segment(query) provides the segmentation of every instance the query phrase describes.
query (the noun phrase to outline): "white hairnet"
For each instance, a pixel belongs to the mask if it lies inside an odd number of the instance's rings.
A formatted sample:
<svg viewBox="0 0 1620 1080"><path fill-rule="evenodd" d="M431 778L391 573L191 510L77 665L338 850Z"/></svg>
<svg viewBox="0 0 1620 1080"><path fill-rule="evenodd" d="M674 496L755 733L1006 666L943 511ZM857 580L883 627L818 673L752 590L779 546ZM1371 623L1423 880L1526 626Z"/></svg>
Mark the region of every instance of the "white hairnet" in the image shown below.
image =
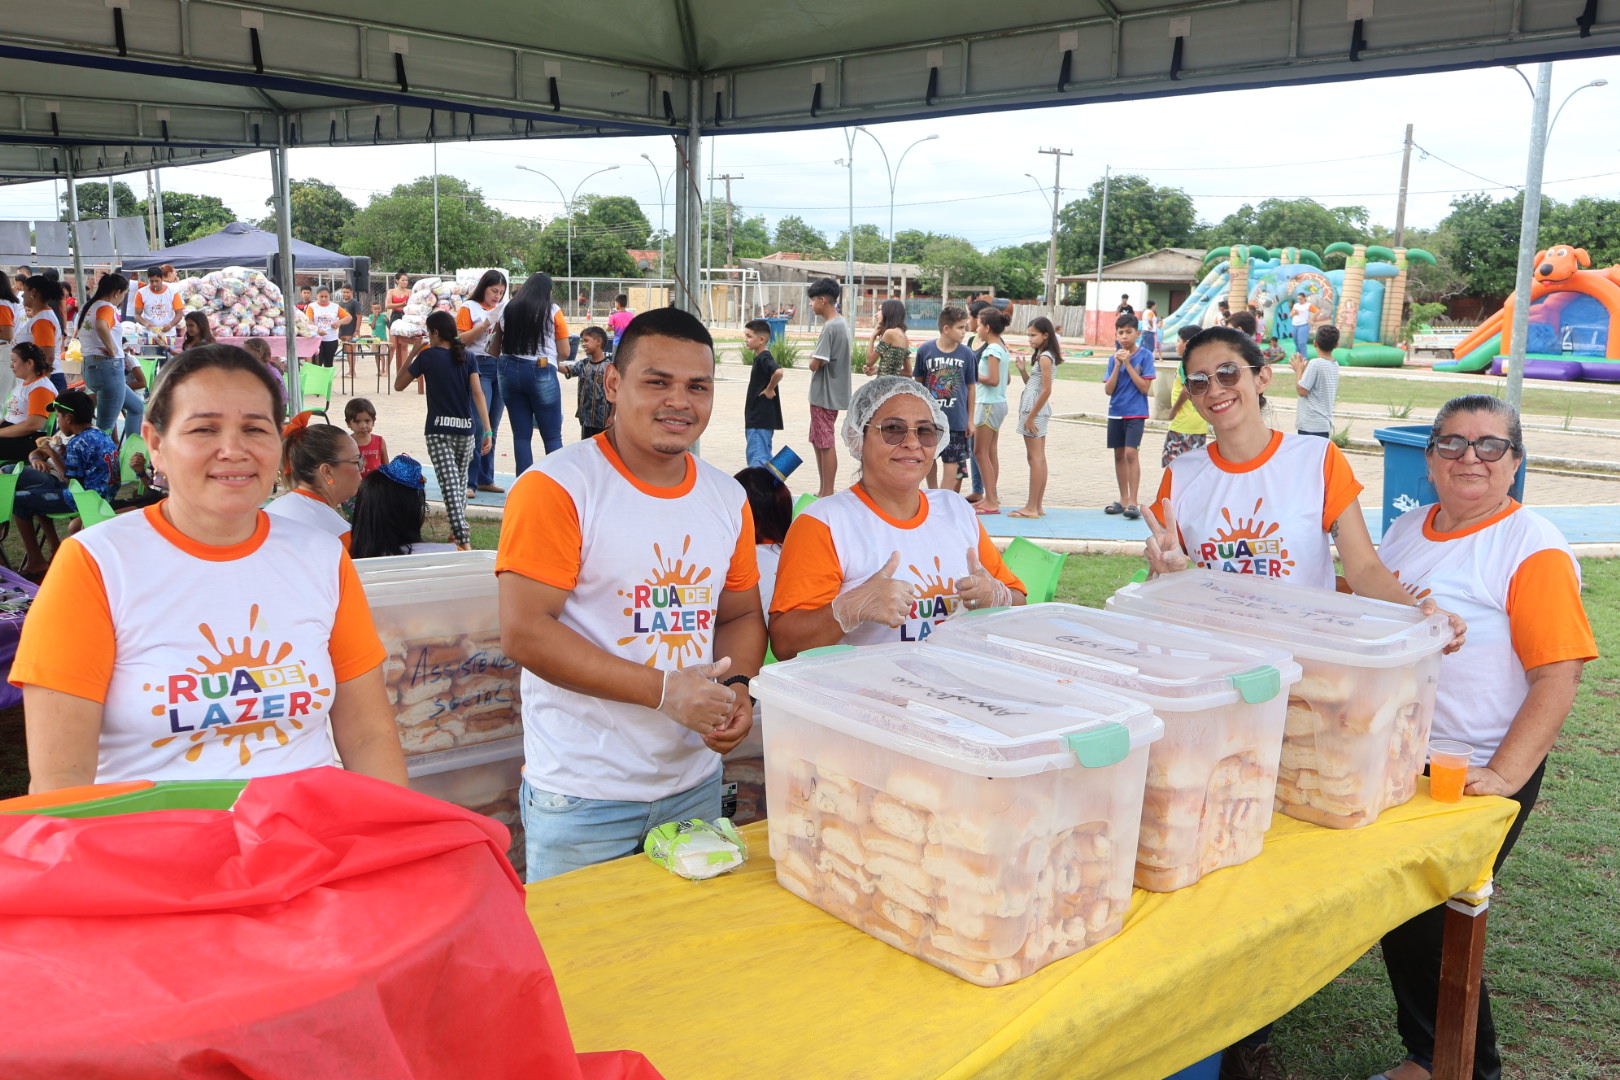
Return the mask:
<svg viewBox="0 0 1620 1080"><path fill-rule="evenodd" d="M914 395L928 404L932 421L940 430L942 439L948 439L950 429L944 413L937 400L925 386L913 379L901 376L886 375L874 378L862 386L853 395L843 424L843 436L846 447L855 459L861 459L865 428L889 399L902 394ZM937 453L937 446L929 450Z"/></svg>

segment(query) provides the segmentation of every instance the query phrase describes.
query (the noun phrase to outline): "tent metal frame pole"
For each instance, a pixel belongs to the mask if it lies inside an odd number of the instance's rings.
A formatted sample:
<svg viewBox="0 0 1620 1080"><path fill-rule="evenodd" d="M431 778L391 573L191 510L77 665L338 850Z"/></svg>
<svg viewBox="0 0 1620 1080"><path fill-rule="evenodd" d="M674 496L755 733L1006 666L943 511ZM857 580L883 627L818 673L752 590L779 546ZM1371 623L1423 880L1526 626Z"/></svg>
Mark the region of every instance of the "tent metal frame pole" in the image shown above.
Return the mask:
<svg viewBox="0 0 1620 1080"><path fill-rule="evenodd" d="M676 137L678 154L677 168L681 175L676 202L676 281L675 304L702 319L705 305L701 293L700 272L703 210L700 182L702 163L701 106L698 79L688 79L688 126L684 133Z"/></svg>
<svg viewBox="0 0 1620 1080"><path fill-rule="evenodd" d="M286 125L284 119L278 118L278 139L276 149L272 151L272 172L275 194L277 229L282 297L285 320L285 342L286 382L289 388L287 410L288 417L302 411L303 400L300 390L300 364L297 352L295 305L295 269L293 265L290 211L290 185Z"/></svg>
<svg viewBox="0 0 1620 1080"><path fill-rule="evenodd" d="M72 261L75 280L82 285L83 279L83 263L79 233L79 212L73 163L72 147L63 147L68 201L70 243L72 250ZM64 326L63 330L64 336L68 330Z"/></svg>

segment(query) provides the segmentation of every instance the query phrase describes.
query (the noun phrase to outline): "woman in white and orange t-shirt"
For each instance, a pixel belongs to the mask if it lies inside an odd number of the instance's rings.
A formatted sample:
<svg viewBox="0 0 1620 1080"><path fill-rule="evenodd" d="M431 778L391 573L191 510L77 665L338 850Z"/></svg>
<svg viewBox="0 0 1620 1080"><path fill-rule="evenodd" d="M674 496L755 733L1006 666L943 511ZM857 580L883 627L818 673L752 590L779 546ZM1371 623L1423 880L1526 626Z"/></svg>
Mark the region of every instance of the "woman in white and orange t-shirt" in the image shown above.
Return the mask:
<svg viewBox="0 0 1620 1080"><path fill-rule="evenodd" d="M49 407L58 392L50 378L51 366L40 347L30 342L19 342L12 345L9 365L13 386L5 402L4 425L0 427L0 461L24 461L35 447L35 441L49 418Z"/></svg>
<svg viewBox="0 0 1620 1080"><path fill-rule="evenodd" d="M102 276L78 324L76 335L81 347L84 380L87 388L95 395L96 405L95 427L110 433L120 412L124 413L126 434L137 431L144 407L138 394L128 386L119 307L128 292L128 280L118 273L109 273Z"/></svg>
<svg viewBox="0 0 1620 1080"><path fill-rule="evenodd" d="M61 370L61 349L64 324L61 309L63 293L61 284L40 274L26 280L23 293L25 317L13 338L13 342L30 342L40 347L53 373L51 380L58 392L66 388L66 379Z"/></svg>
<svg viewBox="0 0 1620 1080"><path fill-rule="evenodd" d="M545 454L562 449L562 408L557 363L569 339L569 328L560 307L552 302L552 279L545 273L532 274L502 310L499 322L501 348L498 360L498 396L510 416L517 474L522 475L533 463L532 434L538 428Z"/></svg>
<svg viewBox="0 0 1620 1080"><path fill-rule="evenodd" d="M296 522L261 513L280 461L281 383L257 359L233 345L194 349L170 361L150 400L143 430L154 465L169 479L170 498L141 512L126 514L63 541L28 616L10 678L23 689L32 793L98 782L251 778L334 764L333 745L346 768L403 785L407 776L382 677L383 651L355 570L336 539Z"/></svg>
<svg viewBox="0 0 1620 1080"><path fill-rule="evenodd" d="M459 338L465 347L467 359L476 372L485 398L490 425L488 431L496 437L503 409L498 367L499 350L496 334L504 312L507 283L505 273L492 268L484 273L464 304L456 311L456 326ZM468 470L467 485L469 490L501 493L505 490L494 482L494 443L487 453L479 449Z"/></svg>
<svg viewBox="0 0 1620 1080"><path fill-rule="evenodd" d="M26 317L22 298L17 294L23 287L22 280L17 280L14 291L12 279L0 271L0 345L8 345L13 342L22 323ZM7 399L16 383L8 364L0 364L0 401Z"/></svg>
<svg viewBox="0 0 1620 1080"><path fill-rule="evenodd" d="M1442 658L1431 734L1461 741L1473 748L1464 791L1468 795L1501 795L1519 802L1519 812L1495 858L1493 872L1498 874L1537 800L1549 754L1574 703L1584 664L1598 652L1582 603L1580 567L1564 538L1551 523L1513 500L1510 491L1525 451L1517 412L1500 398L1472 394L1447 402L1433 422L1425 460L1439 503L1409 511L1389 526L1379 552L1413 597L1431 597L1468 619L1471 640L1466 655ZM1382 953L1397 1005L1397 1027L1409 1060L1383 1074L1393 1080L1426 1078L1433 1066L1435 1027L1446 907L1441 905L1416 916L1384 936ZM1482 983L1474 1055L1476 1075L1502 1074L1486 989Z"/></svg>
<svg viewBox="0 0 1620 1080"><path fill-rule="evenodd" d="M1025 586L1005 565L967 500L946 489L921 489L941 439L950 437L946 419L932 395L917 381L899 376L878 376L861 387L852 398L842 431L847 448L862 463L861 479L850 489L815 502L794 520L783 544L768 627L774 654L785 661L807 649L839 643L863 644L923 640L937 624L959 609L1025 603Z"/></svg>
<svg viewBox="0 0 1620 1080"><path fill-rule="evenodd" d="M362 459L352 435L330 424L308 424L312 413L304 412L289 424L284 434L282 470L287 492L273 501L267 509L268 513L302 522L338 538L347 552L350 544L351 523L336 509L356 495L362 476Z"/></svg>

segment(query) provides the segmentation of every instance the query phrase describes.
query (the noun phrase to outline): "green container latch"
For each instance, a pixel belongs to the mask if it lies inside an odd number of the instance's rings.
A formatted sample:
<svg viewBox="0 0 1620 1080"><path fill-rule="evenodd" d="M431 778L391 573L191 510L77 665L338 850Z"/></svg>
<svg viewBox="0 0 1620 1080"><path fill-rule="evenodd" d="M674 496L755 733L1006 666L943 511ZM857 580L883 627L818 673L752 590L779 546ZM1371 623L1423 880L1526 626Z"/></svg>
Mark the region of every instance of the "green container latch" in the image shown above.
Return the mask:
<svg viewBox="0 0 1620 1080"><path fill-rule="evenodd" d="M1092 728L1064 734L1063 738L1069 749L1074 752L1083 767L1100 768L1114 765L1125 759L1131 749L1129 731L1124 725L1117 723L1104 723Z"/></svg>
<svg viewBox="0 0 1620 1080"><path fill-rule="evenodd" d="M1254 669L1230 676L1229 680L1240 695L1245 703L1254 704L1270 701L1280 693L1280 674L1274 666L1263 665Z"/></svg>

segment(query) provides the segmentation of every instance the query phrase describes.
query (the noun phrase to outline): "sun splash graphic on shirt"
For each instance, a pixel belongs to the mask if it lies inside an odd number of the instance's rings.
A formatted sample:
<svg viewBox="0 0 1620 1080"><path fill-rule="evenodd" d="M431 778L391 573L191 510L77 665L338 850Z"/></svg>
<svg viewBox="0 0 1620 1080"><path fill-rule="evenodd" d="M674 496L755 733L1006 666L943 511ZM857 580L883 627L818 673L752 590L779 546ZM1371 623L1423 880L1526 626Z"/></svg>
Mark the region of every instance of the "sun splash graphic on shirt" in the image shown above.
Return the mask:
<svg viewBox="0 0 1620 1080"><path fill-rule="evenodd" d="M673 660L680 666L699 660L706 654L716 612L714 587L710 581L714 569L685 562L692 544L692 536L684 537L678 557L666 556L660 544L653 544L656 566L641 584L617 592L630 602L621 612L630 622L631 633L616 640L621 647L634 645L638 640L652 647L642 663L648 666L656 666L660 659Z"/></svg>
<svg viewBox="0 0 1620 1080"><path fill-rule="evenodd" d="M214 655L198 654L196 666L169 676L164 682L143 684L143 690L160 694L163 701L150 709L153 716L167 718L171 734L151 743L157 749L182 739L190 744L183 756L187 762L197 763L210 743L235 748L240 765L247 766L254 752L288 745L290 729L297 731L314 722L333 690L319 685L319 676L306 671L301 660L287 661L294 647L286 641L273 648L269 638L227 637L222 648L214 629L205 622L197 628ZM253 604L246 624L249 634L258 628L260 608Z"/></svg>
<svg viewBox="0 0 1620 1080"><path fill-rule="evenodd" d="M930 635L934 625L947 619L960 605L954 579L945 574L939 556L933 558L933 573L928 573L914 564L908 567L919 583L906 622L899 627L902 641L919 641ZM913 624L917 628L912 632Z"/></svg>
<svg viewBox="0 0 1620 1080"><path fill-rule="evenodd" d="M1400 571L1392 570L1391 572L1397 582L1416 602L1420 603L1427 599L1431 596L1432 590L1424 587L1417 583L1409 583L1402 580Z"/></svg>
<svg viewBox="0 0 1620 1080"><path fill-rule="evenodd" d="M1233 518L1230 508L1223 508L1221 515L1229 528L1217 527L1215 538L1199 543L1191 554L1198 567L1226 572L1278 578L1289 577L1296 563L1291 560L1283 538L1277 535L1281 525L1276 522L1266 522L1260 513L1264 499L1257 498L1250 518Z"/></svg>

